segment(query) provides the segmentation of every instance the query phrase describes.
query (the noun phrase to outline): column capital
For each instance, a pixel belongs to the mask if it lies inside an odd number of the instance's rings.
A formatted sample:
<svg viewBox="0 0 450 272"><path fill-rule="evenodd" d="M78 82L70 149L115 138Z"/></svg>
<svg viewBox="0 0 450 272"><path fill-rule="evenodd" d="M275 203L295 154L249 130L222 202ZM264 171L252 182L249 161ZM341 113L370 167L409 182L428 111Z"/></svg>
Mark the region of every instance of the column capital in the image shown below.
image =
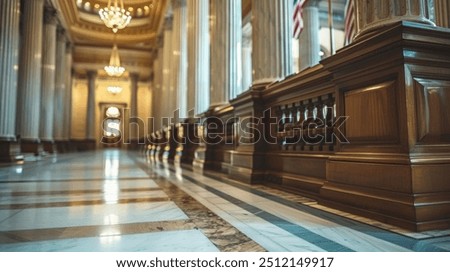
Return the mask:
<svg viewBox="0 0 450 272"><path fill-rule="evenodd" d="M66 41L66 52L70 52L71 53L74 47L73 43L69 41Z"/></svg>
<svg viewBox="0 0 450 272"><path fill-rule="evenodd" d="M139 73L133 72L131 72L130 71L129 76L131 80L137 82L139 79Z"/></svg>
<svg viewBox="0 0 450 272"><path fill-rule="evenodd" d="M62 26L58 25L57 30L57 37L58 41L65 42L66 42L66 32L64 28Z"/></svg>
<svg viewBox="0 0 450 272"><path fill-rule="evenodd" d="M173 17L171 14L170 16L166 16L164 20L164 30L171 30L173 26Z"/></svg>
<svg viewBox="0 0 450 272"><path fill-rule="evenodd" d="M52 7L46 6L44 9L44 23L47 24L55 25L58 23L57 16L57 10Z"/></svg>
<svg viewBox="0 0 450 272"><path fill-rule="evenodd" d="M95 79L95 78L97 75L97 71L95 70L87 70L86 73L89 80Z"/></svg>

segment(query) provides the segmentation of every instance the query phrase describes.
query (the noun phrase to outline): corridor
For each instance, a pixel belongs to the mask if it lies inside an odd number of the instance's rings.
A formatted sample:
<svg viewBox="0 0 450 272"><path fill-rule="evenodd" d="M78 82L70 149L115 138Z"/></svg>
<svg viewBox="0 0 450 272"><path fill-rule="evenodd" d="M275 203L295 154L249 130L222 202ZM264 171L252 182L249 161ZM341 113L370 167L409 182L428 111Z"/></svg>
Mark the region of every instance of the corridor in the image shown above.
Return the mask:
<svg viewBox="0 0 450 272"><path fill-rule="evenodd" d="M308 198L260 185L252 186L230 180L216 173L199 174L171 165L150 161L140 153L117 150L102 150L95 152L48 156L39 161L16 165L0 165L0 251L27 252L77 251L154 252L275 251L314 252L318 251L347 252L387 251L391 252L412 251L450 251L450 230L419 233L411 233L370 220L329 209Z"/></svg>

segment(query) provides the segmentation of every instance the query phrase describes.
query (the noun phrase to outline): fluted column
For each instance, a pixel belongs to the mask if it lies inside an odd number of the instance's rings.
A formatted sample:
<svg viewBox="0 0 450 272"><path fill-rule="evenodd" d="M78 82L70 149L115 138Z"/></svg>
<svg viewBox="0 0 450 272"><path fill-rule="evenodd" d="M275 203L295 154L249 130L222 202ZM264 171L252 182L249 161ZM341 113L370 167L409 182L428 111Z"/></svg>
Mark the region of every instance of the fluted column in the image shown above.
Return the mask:
<svg viewBox="0 0 450 272"><path fill-rule="evenodd" d="M96 78L97 74L96 71L89 71L87 72L88 80L88 100L87 105L86 126L86 139L89 141L95 141L96 137L95 136L95 100Z"/></svg>
<svg viewBox="0 0 450 272"><path fill-rule="evenodd" d="M73 72L72 68L73 60L73 46L71 42L66 42L65 63L65 94L64 101L65 109L63 113L64 117L63 136L64 142L65 140L67 145L70 140L71 130L70 132L71 124L72 102L72 78Z"/></svg>
<svg viewBox="0 0 450 272"><path fill-rule="evenodd" d="M54 104L55 102L54 127L54 137L57 142L62 142L64 139L64 113L66 110L64 101L65 99L65 94L66 90L65 85L66 80L65 75L66 75L65 71L66 67L65 63L66 59L65 53L66 51L66 43L65 30L59 27L58 26L57 32L56 55L56 66L55 89Z"/></svg>
<svg viewBox="0 0 450 272"><path fill-rule="evenodd" d="M209 0L188 0L188 62L189 66L188 73L188 93L187 110L195 109L193 113L198 114L206 111L209 106L209 86L210 82L209 65L210 58L209 37Z"/></svg>
<svg viewBox="0 0 450 272"><path fill-rule="evenodd" d="M320 46L319 25L320 27L319 10L316 1L312 0L313 1L307 1L303 9L303 13L304 27L302 32L299 38L299 56L300 70L313 66L319 63L320 59Z"/></svg>
<svg viewBox="0 0 450 272"><path fill-rule="evenodd" d="M431 19L434 16L433 11L433 0L395 0L377 1L355 0L356 18L356 39L358 39L362 36L375 30L399 21L412 21L432 25L434 24Z"/></svg>
<svg viewBox="0 0 450 272"><path fill-rule="evenodd" d="M242 15L241 0L218 0L216 1L211 1L211 16L212 20L211 47L211 82L210 99L211 105L216 105L225 103L236 96L241 90L241 71L240 62L242 31Z"/></svg>
<svg viewBox="0 0 450 272"><path fill-rule="evenodd" d="M46 7L44 15L44 38L42 71L41 106L41 112L40 137L44 145L44 150L51 153L55 152L53 144L54 141L53 136L54 106L55 84L56 47L57 19L56 15L56 10L50 7Z"/></svg>
<svg viewBox="0 0 450 272"><path fill-rule="evenodd" d="M173 61L172 68L173 73L172 80L174 84L173 97L171 97L173 105L172 106L173 110L179 110L179 116L174 116L177 117L186 118L188 114L187 105L187 31L186 27L187 23L187 11L186 0L172 0L173 17L172 48L173 52L172 61ZM176 124L181 120L175 120Z"/></svg>
<svg viewBox="0 0 450 272"><path fill-rule="evenodd" d="M292 1L280 0L252 0L252 18L253 40L253 64L254 76L253 83L269 82L286 77L292 73L292 40L291 36L292 22Z"/></svg>
<svg viewBox="0 0 450 272"><path fill-rule="evenodd" d="M40 118L41 91L42 59L42 44L43 22L44 0L36 0L34 1L27 1L22 10L21 18L23 33L21 41L20 64L18 89L19 95L17 112L18 120L18 133L20 134L22 142L22 150L25 152L31 152L38 153L39 134Z"/></svg>
<svg viewBox="0 0 450 272"><path fill-rule="evenodd" d="M162 70L163 74L162 81L162 97L161 102L163 103L162 118L168 118L173 116L173 109L170 107L171 103L170 99L173 99L174 95L173 93L172 70L172 59L173 55L172 46L172 17L165 18L164 31L164 36L163 59ZM165 119L163 127L168 125L168 123Z"/></svg>
<svg viewBox="0 0 450 272"><path fill-rule="evenodd" d="M19 152L16 142L16 135L15 131L16 119L16 112L18 64L19 40L20 0L12 0L10 1L0 1L0 90L0 161L8 161L15 160Z"/></svg>
<svg viewBox="0 0 450 272"><path fill-rule="evenodd" d="M154 131L161 129L161 121L163 114L163 96L162 92L163 84L163 36L158 37L157 45L158 49L157 50L157 56L153 64L154 82L153 86L152 109L154 121L153 128Z"/></svg>
<svg viewBox="0 0 450 272"><path fill-rule="evenodd" d="M447 0L435 0L435 4L434 8L435 12L436 25L447 28L450 28L450 2Z"/></svg>

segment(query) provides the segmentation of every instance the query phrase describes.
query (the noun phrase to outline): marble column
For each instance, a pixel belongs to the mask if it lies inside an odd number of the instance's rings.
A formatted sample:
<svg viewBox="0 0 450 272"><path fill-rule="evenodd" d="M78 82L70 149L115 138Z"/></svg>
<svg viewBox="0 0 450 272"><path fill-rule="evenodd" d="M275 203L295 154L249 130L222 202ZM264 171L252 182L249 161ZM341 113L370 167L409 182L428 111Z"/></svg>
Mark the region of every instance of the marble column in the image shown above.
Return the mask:
<svg viewBox="0 0 450 272"><path fill-rule="evenodd" d="M95 99L96 83L97 71L87 71L88 83L88 99L87 104L86 127L86 140L89 146L88 149L92 149L95 148L95 138L96 140L95 131L96 120L95 115Z"/></svg>
<svg viewBox="0 0 450 272"><path fill-rule="evenodd" d="M56 49L57 19L57 14L55 9L50 7L46 7L44 15L44 41L42 53L43 62L42 65L41 110L40 137L45 151L53 154L56 150L54 144L53 132L54 116L54 106L55 84Z"/></svg>
<svg viewBox="0 0 450 272"><path fill-rule="evenodd" d="M158 37L156 58L153 64L154 82L153 87L154 85L152 101L153 123L153 131L156 132L162 128L161 123L162 118L163 114L163 96L162 92L163 84L163 46L164 42L163 37L162 35Z"/></svg>
<svg viewBox="0 0 450 272"><path fill-rule="evenodd" d="M210 2L211 6L211 61L210 65L211 75L210 100L211 107L226 103L237 95L241 90L241 70L240 61L242 33L242 7L241 0L219 0Z"/></svg>
<svg viewBox="0 0 450 272"><path fill-rule="evenodd" d="M205 112L209 106L209 88L210 80L209 67L210 59L209 36L209 0L188 0L188 63L189 67L188 72L188 94L187 109L190 110L194 109L194 110L189 117L195 117L191 115Z"/></svg>
<svg viewBox="0 0 450 272"><path fill-rule="evenodd" d="M42 61L42 44L44 5L45 0L37 0L33 1L28 1L23 7L21 16L22 32L19 73L17 111L18 122L17 126L21 139L21 144L22 152L38 154L43 151L41 146L39 137L40 119L41 89Z"/></svg>
<svg viewBox="0 0 450 272"><path fill-rule="evenodd" d="M169 123L166 118L173 116L173 110L171 107L170 101L174 96L172 86L172 58L173 54L172 47L172 27L173 21L172 17L166 17L164 25L164 39L162 73L163 71L162 84L162 97L161 101L163 104L162 116L164 120L163 119L162 127L168 127Z"/></svg>
<svg viewBox="0 0 450 272"><path fill-rule="evenodd" d="M17 142L15 128L16 120L17 81L19 43L20 0L12 0L10 1L0 1L0 91L0 161L14 161L20 159L20 148Z"/></svg>
<svg viewBox="0 0 450 272"><path fill-rule="evenodd" d="M252 3L253 61L253 66L254 74L253 83L269 83L284 78L292 73L292 21L292 1L278 0L253 0ZM304 25L308 28L308 22ZM317 28L318 33L318 24L316 24Z"/></svg>
<svg viewBox="0 0 450 272"><path fill-rule="evenodd" d="M130 115L129 117L133 119L134 118L138 117L138 104L137 100L138 94L138 86L139 74L137 73L130 73ZM139 127L138 127L140 123L136 123L134 124L129 126L130 130L130 136L129 134L131 146L132 150L133 149L137 148L138 140L140 136L139 133Z"/></svg>
<svg viewBox="0 0 450 272"><path fill-rule="evenodd" d="M68 152L70 149L71 128L72 106L72 81L73 71L72 67L73 61L73 46L71 42L66 42L65 63L65 85L64 102L65 108L63 114L64 125L63 128L63 139L65 144L65 148Z"/></svg>
<svg viewBox="0 0 450 272"><path fill-rule="evenodd" d="M450 2L447 0L435 0L434 5L435 17L436 25L437 25L441 27L450 28Z"/></svg>
<svg viewBox="0 0 450 272"><path fill-rule="evenodd" d="M65 53L66 53L66 41L65 31L62 27L58 27L57 32L56 55L56 65L55 88L54 103L55 107L54 118L54 137L58 147L58 151L63 152L65 151L63 141L64 143L64 113L66 110L65 106L66 78L65 79L66 73L65 71L66 67L65 63L66 59Z"/></svg>
<svg viewBox="0 0 450 272"><path fill-rule="evenodd" d="M186 0L172 0L173 19L172 38L172 46L173 54L172 59L173 63L172 66L172 80L174 84L173 97L171 97L173 111L179 110L179 114L174 115L176 124L183 120L177 120L179 116L182 119L188 117L187 100L187 31L186 27L187 23L187 11Z"/></svg>
<svg viewBox="0 0 450 272"><path fill-rule="evenodd" d="M319 28L320 26L319 11L316 0L307 1L303 9L303 13L304 27L302 32L299 38L299 56L300 70L304 70L306 68L311 67L319 63L320 59L320 43Z"/></svg>
<svg viewBox="0 0 450 272"><path fill-rule="evenodd" d="M358 40L366 34L369 34L376 30L399 21L410 21L422 23L430 25L434 25L434 22L431 20L434 15L433 6L433 0L395 0L377 1L355 0L356 20L356 34L355 39Z"/></svg>
<svg viewBox="0 0 450 272"><path fill-rule="evenodd" d="M252 40L252 28L251 24L247 24L243 29L242 48L242 82L241 86L243 91L247 91L252 84L253 78L252 55L252 49L253 45Z"/></svg>

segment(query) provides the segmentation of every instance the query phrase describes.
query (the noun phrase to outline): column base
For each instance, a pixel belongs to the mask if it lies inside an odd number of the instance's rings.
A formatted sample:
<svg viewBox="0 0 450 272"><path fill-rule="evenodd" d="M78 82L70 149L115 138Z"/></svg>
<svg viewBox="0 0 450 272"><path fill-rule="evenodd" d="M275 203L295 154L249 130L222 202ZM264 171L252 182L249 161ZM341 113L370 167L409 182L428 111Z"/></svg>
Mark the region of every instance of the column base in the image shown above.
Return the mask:
<svg viewBox="0 0 450 272"><path fill-rule="evenodd" d="M35 156L39 156L43 154L44 152L43 146L39 139L33 140L21 139L20 144L22 154L23 153L31 153L35 155Z"/></svg>
<svg viewBox="0 0 450 272"><path fill-rule="evenodd" d="M57 146L55 142L53 141L42 141L43 148L44 152L51 154L53 154L57 153Z"/></svg>
<svg viewBox="0 0 450 272"><path fill-rule="evenodd" d="M20 151L20 145L17 141L1 140L0 141L0 162L13 162L22 161L24 158Z"/></svg>

